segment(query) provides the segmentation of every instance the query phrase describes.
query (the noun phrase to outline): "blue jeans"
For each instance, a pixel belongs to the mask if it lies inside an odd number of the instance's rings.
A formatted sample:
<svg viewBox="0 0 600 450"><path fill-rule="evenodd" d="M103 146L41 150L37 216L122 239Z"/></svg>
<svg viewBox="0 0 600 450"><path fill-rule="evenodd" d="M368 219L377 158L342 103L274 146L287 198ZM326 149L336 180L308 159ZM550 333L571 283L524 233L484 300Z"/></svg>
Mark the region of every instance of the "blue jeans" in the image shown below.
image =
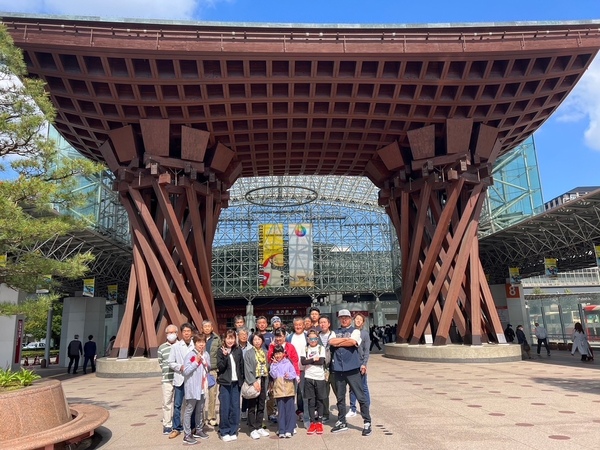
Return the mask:
<svg viewBox="0 0 600 450"><path fill-rule="evenodd" d="M366 373L363 375L361 375L362 381L363 392L364 392L366 398L366 402L370 407L370 396L368 387L367 382L367 375ZM356 402L357 400L355 394L351 390L350 395L350 409L354 412L356 412Z"/></svg>
<svg viewBox="0 0 600 450"><path fill-rule="evenodd" d="M220 419L219 428L221 436L230 435L236 435L240 424L240 385L235 381L232 385L219 385Z"/></svg>
<svg viewBox="0 0 600 450"><path fill-rule="evenodd" d="M280 435L287 433L293 434L295 426L296 420L296 415L294 409L294 397L284 397L280 398L276 398L278 411L278 429Z"/></svg>
<svg viewBox="0 0 600 450"><path fill-rule="evenodd" d="M181 420L181 410L185 395L183 383L181 386L174 386L174 397L173 414L172 429L182 432L183 428Z"/></svg>

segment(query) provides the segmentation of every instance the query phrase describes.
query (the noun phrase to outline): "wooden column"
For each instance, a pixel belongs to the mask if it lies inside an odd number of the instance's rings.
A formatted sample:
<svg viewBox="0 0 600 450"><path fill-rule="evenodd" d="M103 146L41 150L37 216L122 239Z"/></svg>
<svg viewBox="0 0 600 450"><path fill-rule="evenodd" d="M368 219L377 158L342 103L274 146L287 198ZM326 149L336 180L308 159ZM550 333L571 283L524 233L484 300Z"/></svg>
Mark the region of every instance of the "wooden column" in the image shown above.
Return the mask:
<svg viewBox="0 0 600 450"><path fill-rule="evenodd" d="M466 344L479 345L483 342L506 342L491 294L480 262L477 229L487 186L492 183L491 168L500 148L497 138L498 130L485 125L475 125L468 119L448 119L443 133L437 133L434 125L407 132L411 148L403 152L397 145L390 145L380 150L378 156L385 167L370 171L371 178L384 187L380 195L380 203L385 206L398 234L402 255L402 296L397 332L398 341L412 344L429 343L444 345L460 338ZM378 167L376 162L370 167Z"/></svg>
<svg viewBox="0 0 600 450"><path fill-rule="evenodd" d="M133 262L125 312L111 356L126 358L132 355L156 356L161 334L167 324L172 323L178 326L189 321L200 328L204 319L215 320L216 316L211 287L211 248L220 211L228 202L228 189L240 173L241 165L236 161L234 152L220 144L209 148L209 133L186 127L172 128L168 120L142 120L139 127L129 126L115 130L100 150L117 179L114 185L128 214L132 234Z"/></svg>

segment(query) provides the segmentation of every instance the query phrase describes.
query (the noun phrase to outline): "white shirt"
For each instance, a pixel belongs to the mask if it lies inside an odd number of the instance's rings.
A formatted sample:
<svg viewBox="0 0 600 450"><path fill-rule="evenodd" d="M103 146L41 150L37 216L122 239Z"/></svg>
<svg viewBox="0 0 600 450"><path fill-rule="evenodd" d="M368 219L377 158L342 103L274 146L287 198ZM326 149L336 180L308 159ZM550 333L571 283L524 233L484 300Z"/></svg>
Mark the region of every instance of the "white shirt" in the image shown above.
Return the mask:
<svg viewBox="0 0 600 450"><path fill-rule="evenodd" d="M299 361L300 370L303 371L304 367L300 362L300 357L305 354L305 350L307 343L305 332L298 334L294 333L291 338L291 343L295 348L298 355Z"/></svg>
<svg viewBox="0 0 600 450"><path fill-rule="evenodd" d="M325 380L325 374L324 365L309 364L309 365L304 366L305 372L305 378L317 380ZM313 347L309 346L304 349L300 357L304 356L307 359L311 359L315 356L318 356L320 358L325 358L325 347L319 343L317 346Z"/></svg>

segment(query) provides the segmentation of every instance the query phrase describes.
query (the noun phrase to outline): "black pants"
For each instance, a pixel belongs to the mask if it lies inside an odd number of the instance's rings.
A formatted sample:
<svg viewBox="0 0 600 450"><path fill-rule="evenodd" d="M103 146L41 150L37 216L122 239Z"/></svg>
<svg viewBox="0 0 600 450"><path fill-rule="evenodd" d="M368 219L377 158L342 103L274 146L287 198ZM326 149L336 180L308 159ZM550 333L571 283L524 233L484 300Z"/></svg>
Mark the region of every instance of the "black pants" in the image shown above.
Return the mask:
<svg viewBox="0 0 600 450"><path fill-rule="evenodd" d="M248 414L247 419L247 423L251 430L256 430L262 427L262 418L263 420L268 384L268 376L259 377L261 388L259 396L253 399L247 399L248 408L247 411Z"/></svg>
<svg viewBox="0 0 600 450"><path fill-rule="evenodd" d="M307 378L304 379L304 400L308 405L308 410L311 423L316 422L320 422L324 412L324 400L327 387L327 381L323 380L318 380ZM315 414L315 409L316 411L316 417Z"/></svg>
<svg viewBox="0 0 600 450"><path fill-rule="evenodd" d="M370 349L368 350L372 350L373 348L373 346L377 346L378 349L381 350L381 348L379 344L379 340L377 339L373 339L372 341L371 339Z"/></svg>
<svg viewBox="0 0 600 450"><path fill-rule="evenodd" d="M68 373L71 373L71 369L74 364L73 372L74 374L77 373L79 362L80 356L78 355L74 355L76 356L69 355L69 362L68 369Z"/></svg>
<svg viewBox="0 0 600 450"><path fill-rule="evenodd" d="M537 353L538 355L540 354L542 343L545 347L548 355L550 355L550 350L548 346L547 338L541 338L543 339L538 338L537 341Z"/></svg>
<svg viewBox="0 0 600 450"><path fill-rule="evenodd" d="M95 357L93 356L84 356L83 371L85 373L86 373L87 365L89 361L91 364L91 368L92 372L95 372L96 370L95 361Z"/></svg>
<svg viewBox="0 0 600 450"><path fill-rule="evenodd" d="M346 422L346 398L347 386L354 393L360 406L361 415L365 423L370 423L371 419L370 415L369 408L363 388L363 384L359 368L354 370L345 372L335 372L334 380L335 392L337 401L338 415L338 421L342 422Z"/></svg>

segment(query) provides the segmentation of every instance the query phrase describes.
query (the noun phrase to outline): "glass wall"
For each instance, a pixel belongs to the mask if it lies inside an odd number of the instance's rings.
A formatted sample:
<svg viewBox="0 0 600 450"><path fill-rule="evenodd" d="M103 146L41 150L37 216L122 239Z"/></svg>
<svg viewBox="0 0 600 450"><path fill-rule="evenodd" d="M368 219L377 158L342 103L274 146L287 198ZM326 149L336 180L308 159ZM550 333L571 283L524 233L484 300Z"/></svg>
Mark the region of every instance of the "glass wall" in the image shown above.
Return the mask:
<svg viewBox="0 0 600 450"><path fill-rule="evenodd" d="M498 159L493 168L493 185L488 188L486 200L483 207L479 230L480 236L484 236L501 230L544 211L544 206L537 158L533 136L523 143Z"/></svg>
<svg viewBox="0 0 600 450"><path fill-rule="evenodd" d="M600 342L600 293L584 293L586 294L526 295L525 298L529 314L531 329L536 321L545 327L548 333L549 341L571 343L575 323L580 322L586 329L589 340Z"/></svg>

